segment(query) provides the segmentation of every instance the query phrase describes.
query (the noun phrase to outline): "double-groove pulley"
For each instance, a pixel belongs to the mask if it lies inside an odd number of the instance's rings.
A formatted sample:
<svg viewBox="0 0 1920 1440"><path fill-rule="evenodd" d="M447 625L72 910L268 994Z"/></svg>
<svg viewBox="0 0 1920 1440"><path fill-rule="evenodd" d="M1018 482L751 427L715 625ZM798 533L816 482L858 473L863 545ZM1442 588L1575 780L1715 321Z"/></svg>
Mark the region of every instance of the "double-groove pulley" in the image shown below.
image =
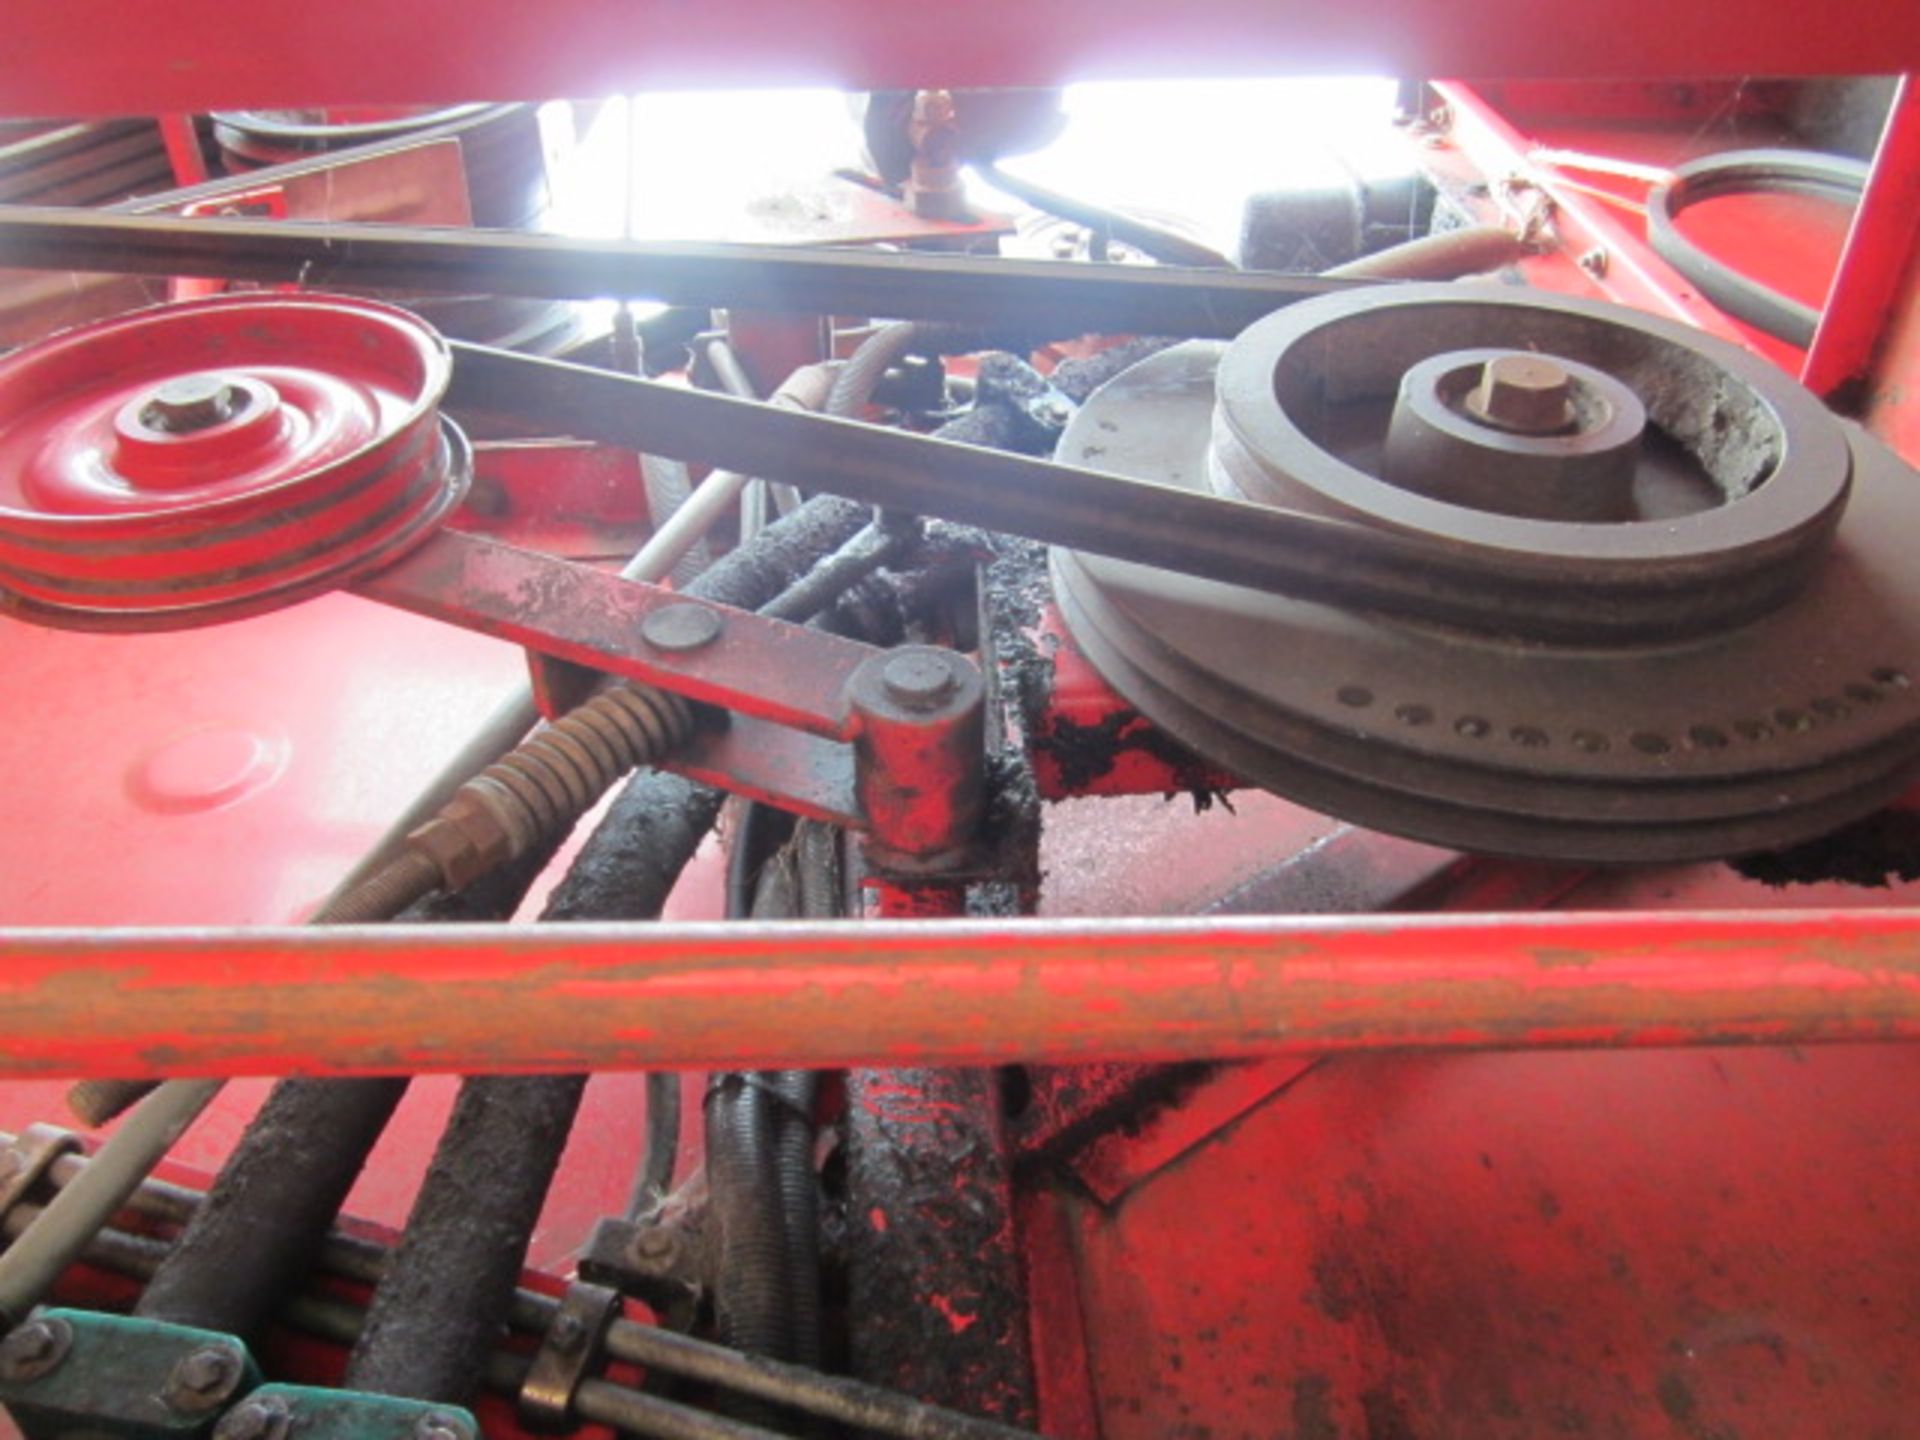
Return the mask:
<svg viewBox="0 0 1920 1440"><path fill-rule="evenodd" d="M387 564L429 534L466 492L471 468L467 441L437 410L452 371L448 347L430 327L407 312L373 302L321 295L247 294L154 307L63 332L0 360L0 611L54 626L112 630L173 629L239 618L344 584Z"/></svg>
<svg viewBox="0 0 1920 1440"><path fill-rule="evenodd" d="M1665 861L1742 853L1815 837L1888 801L1920 772L1920 571L1906 554L1920 522L1920 482L1893 454L1760 359L1685 328L1613 306L1482 286L1411 285L1315 299L1259 322L1232 343L1178 346L1126 372L1088 401L1061 439L1060 459L1136 478L1345 519L1425 541L1478 575L1487 597L1513 596L1483 627L1445 626L1270 595L1078 552L1055 552L1055 587L1072 633L1114 687L1162 728L1245 779L1355 822L1463 849L1581 861ZM1548 563L1602 613L1612 594L1671 621L1587 639L1529 613L1524 586Z"/></svg>

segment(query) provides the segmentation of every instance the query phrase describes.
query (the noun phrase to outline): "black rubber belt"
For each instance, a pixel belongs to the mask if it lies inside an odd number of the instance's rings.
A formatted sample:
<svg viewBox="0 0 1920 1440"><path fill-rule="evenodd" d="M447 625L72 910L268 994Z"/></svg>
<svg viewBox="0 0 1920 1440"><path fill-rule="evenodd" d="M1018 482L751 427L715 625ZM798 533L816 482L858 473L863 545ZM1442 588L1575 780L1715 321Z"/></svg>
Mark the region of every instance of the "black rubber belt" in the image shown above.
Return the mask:
<svg viewBox="0 0 1920 1440"><path fill-rule="evenodd" d="M1748 193L1808 194L1856 205L1865 184L1869 168L1862 161L1816 152L1785 150L1750 150L1713 155L1678 167L1670 184L1654 188L1647 200L1647 232L1652 249L1723 311L1773 337L1803 348L1811 346L1821 312L1728 267L1679 231L1675 220L1687 207L1717 196Z"/></svg>

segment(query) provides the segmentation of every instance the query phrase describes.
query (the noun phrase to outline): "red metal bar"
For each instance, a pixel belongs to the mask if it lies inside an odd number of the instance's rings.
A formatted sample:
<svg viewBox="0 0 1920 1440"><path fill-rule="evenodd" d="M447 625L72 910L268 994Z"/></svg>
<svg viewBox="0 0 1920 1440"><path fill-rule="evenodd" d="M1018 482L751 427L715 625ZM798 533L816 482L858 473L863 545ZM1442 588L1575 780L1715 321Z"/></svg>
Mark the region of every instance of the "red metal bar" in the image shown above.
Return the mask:
<svg viewBox="0 0 1920 1440"><path fill-rule="evenodd" d="M185 187L203 184L210 178L205 159L200 147L193 116L186 112L159 115L158 124L162 139L177 185Z"/></svg>
<svg viewBox="0 0 1920 1440"><path fill-rule="evenodd" d="M1828 397L1867 377L1895 309L1894 302L1908 276L1920 236L1920 86L1907 74L1898 86L1822 317L1800 378L1815 393Z"/></svg>
<svg viewBox="0 0 1920 1440"><path fill-rule="evenodd" d="M1864 0L1816 19L1796 0L1620 0L1581 16L1531 0L1484 0L1470 7L1409 0L1194 0L1172 21L1161 0L989 0L914 8L908 24L895 6L864 0L781 5L725 0L690 6L666 0L416 0L404 5L363 0L258 0L243 7L203 0L129 6L124 0L64 0L11 7L0 105L13 114L150 113L223 107L435 103L609 94L649 86L828 84L857 88L1050 84L1083 78L1307 73L1519 77L1613 77L1873 74L1920 68L1920 9L1906 0Z"/></svg>
<svg viewBox="0 0 1920 1440"><path fill-rule="evenodd" d="M602 926L598 925L0 932L0 1075L588 1072L640 1068L766 1068L1188 1059L1383 1047L1593 1046L1920 1038L1920 911L1215 920Z"/></svg>
<svg viewBox="0 0 1920 1440"><path fill-rule="evenodd" d="M834 738L849 738L854 730L846 691L854 671L879 652L870 647L816 630L681 596L617 574L445 529L414 552L356 587L358 593L402 609L502 638L555 658L660 686L692 698ZM646 618L657 612L688 605L710 612L722 621L716 637L697 648L670 651L649 644L644 635Z"/></svg>

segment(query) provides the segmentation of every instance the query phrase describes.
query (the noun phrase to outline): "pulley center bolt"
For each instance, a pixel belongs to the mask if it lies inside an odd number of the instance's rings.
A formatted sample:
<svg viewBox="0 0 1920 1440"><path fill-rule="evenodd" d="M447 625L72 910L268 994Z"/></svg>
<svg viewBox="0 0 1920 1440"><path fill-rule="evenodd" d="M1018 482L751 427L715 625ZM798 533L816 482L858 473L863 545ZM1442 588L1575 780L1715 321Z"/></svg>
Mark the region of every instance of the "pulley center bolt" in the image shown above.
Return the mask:
<svg viewBox="0 0 1920 1440"><path fill-rule="evenodd" d="M1487 360L1478 385L1465 396L1464 406L1470 418L1507 431L1530 435L1551 435L1570 429L1576 421L1573 409L1573 379L1563 367L1546 356L1513 353Z"/></svg>
<svg viewBox="0 0 1920 1440"><path fill-rule="evenodd" d="M882 685L888 698L905 709L927 711L936 709L955 693L959 683L952 667L941 655L924 650L917 650L889 658L881 673Z"/></svg>
<svg viewBox="0 0 1920 1440"><path fill-rule="evenodd" d="M232 418L245 399L245 391L224 376L209 373L172 378L158 386L140 412L140 420L146 427L165 434L184 435L211 428Z"/></svg>

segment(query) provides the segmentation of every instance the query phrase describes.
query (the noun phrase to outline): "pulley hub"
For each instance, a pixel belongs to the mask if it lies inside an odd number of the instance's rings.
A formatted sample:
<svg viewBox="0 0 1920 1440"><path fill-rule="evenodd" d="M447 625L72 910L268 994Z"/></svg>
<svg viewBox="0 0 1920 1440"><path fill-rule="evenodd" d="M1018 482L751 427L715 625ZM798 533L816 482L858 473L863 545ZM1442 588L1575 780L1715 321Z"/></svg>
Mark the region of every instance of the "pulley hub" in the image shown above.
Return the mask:
<svg viewBox="0 0 1920 1440"><path fill-rule="evenodd" d="M465 439L436 409L450 377L449 353L433 330L406 312L370 302L315 295L242 295L157 307L65 332L0 360L0 603L25 619L78 629L164 629L211 623L286 604L379 568L425 537L466 491L470 467Z"/></svg>
<svg viewBox="0 0 1920 1440"><path fill-rule="evenodd" d="M1608 305L1460 285L1412 285L1315 299L1258 323L1229 345L1182 345L1130 370L1089 400L1062 437L1060 458L1139 478L1342 518L1421 538L1514 602L1472 631L1288 599L1081 553L1055 552L1056 591L1073 634L1121 695L1209 760L1330 814L1457 848L1584 861L1674 860L1740 853L1816 836L1887 801L1920 772L1920 583L1898 537L1920 522L1920 486L1894 455L1761 360L1675 325ZM1537 583L1543 564L1593 596L1656 597L1673 626L1628 645L1546 630L1528 611L1520 576Z"/></svg>

